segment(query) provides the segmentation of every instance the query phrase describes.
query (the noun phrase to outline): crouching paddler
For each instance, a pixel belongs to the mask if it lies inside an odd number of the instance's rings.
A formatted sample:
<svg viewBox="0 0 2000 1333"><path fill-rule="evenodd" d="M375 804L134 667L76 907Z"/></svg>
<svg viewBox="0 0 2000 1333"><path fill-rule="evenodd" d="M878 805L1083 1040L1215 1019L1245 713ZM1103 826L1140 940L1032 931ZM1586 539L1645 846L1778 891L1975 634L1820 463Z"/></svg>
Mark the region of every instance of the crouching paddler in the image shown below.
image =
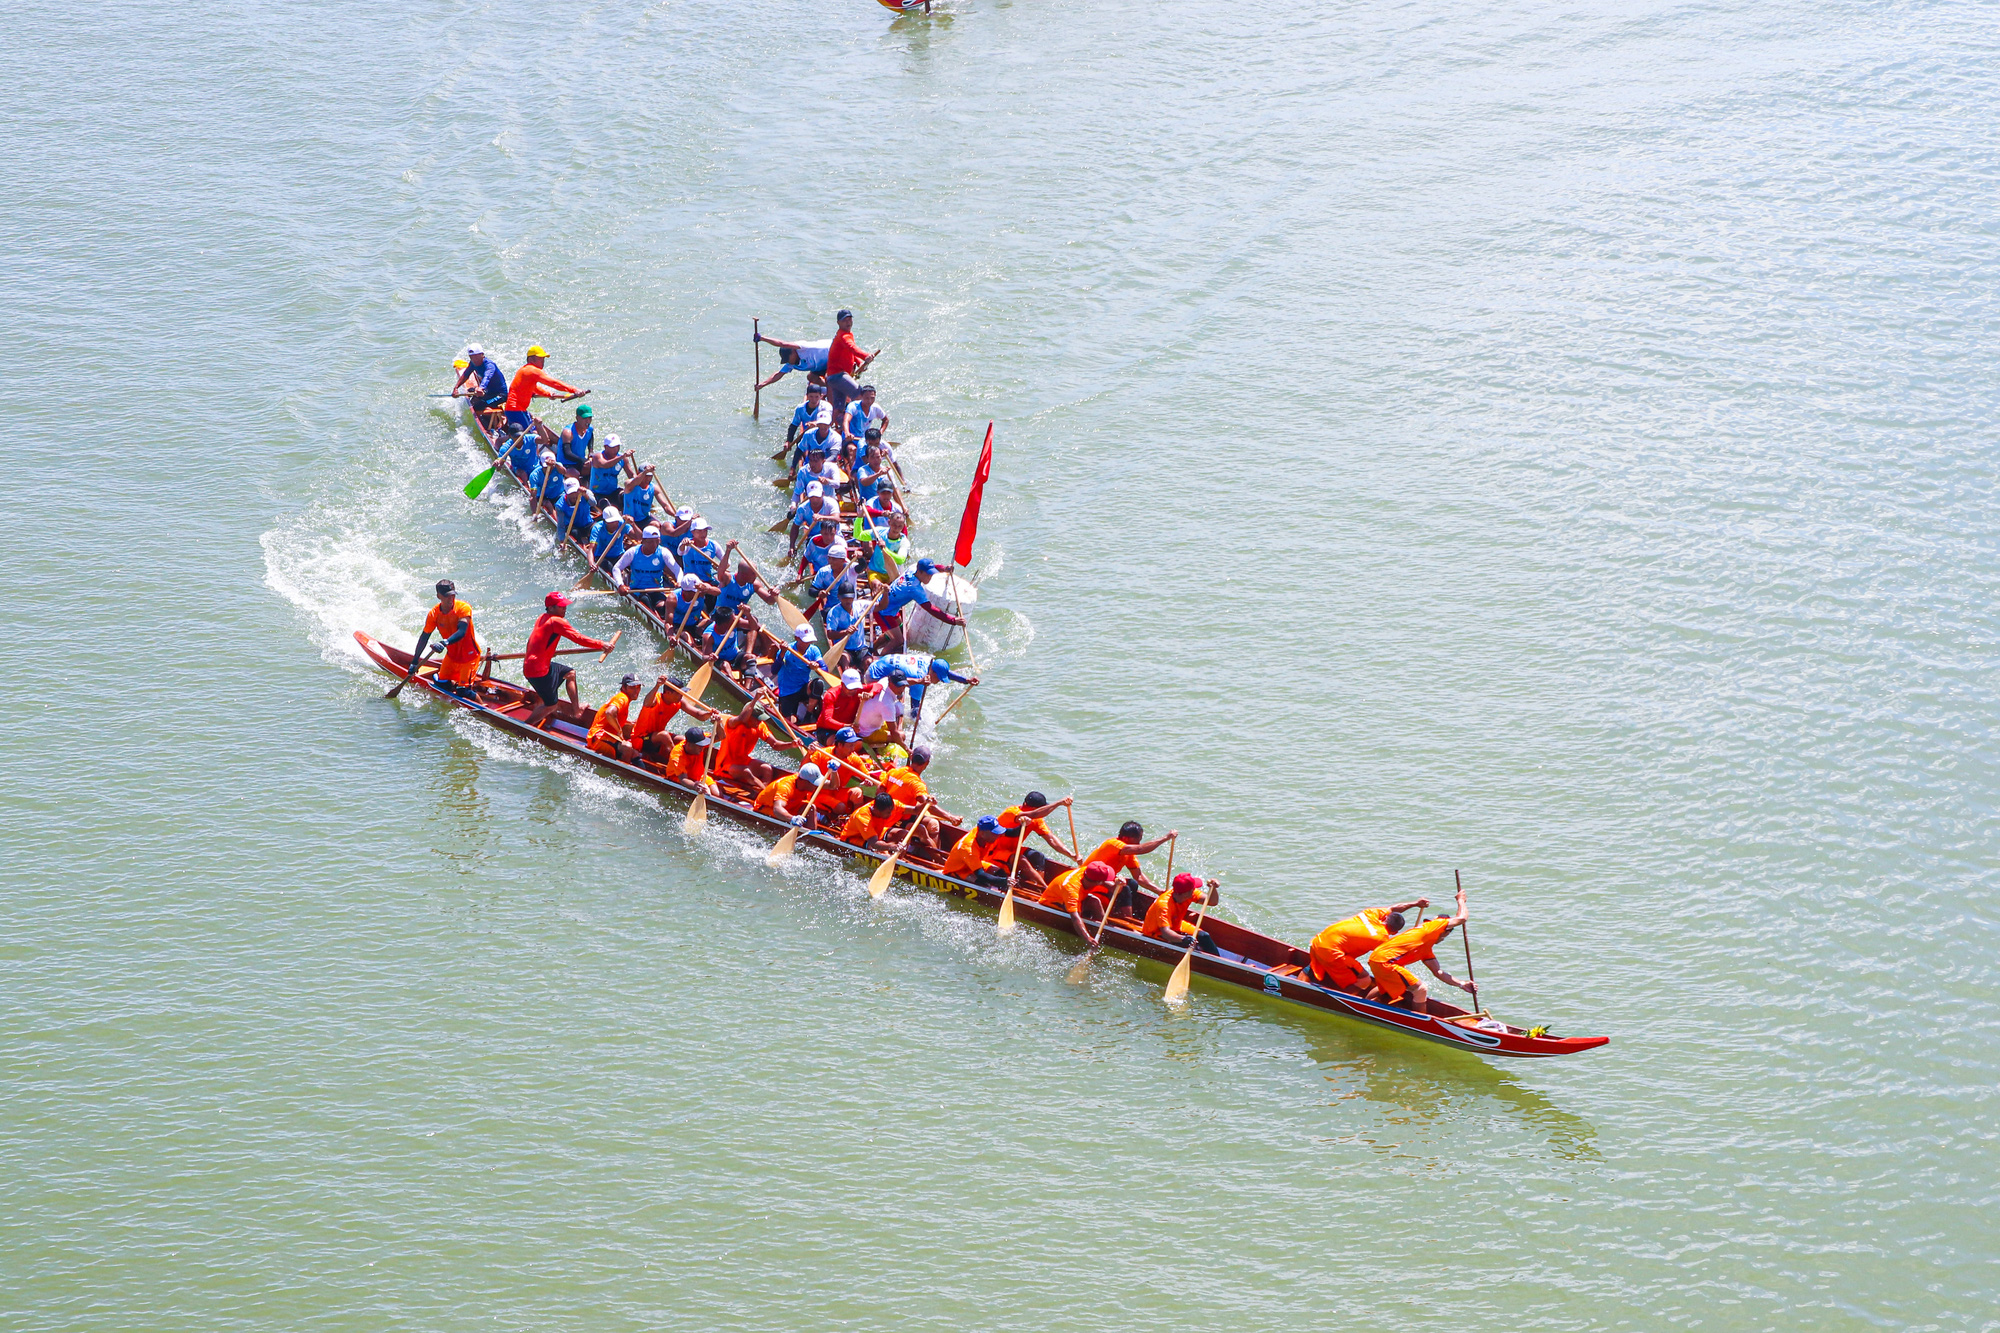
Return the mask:
<svg viewBox="0 0 2000 1333"><path fill-rule="evenodd" d="M757 812L786 820L796 826L817 828L817 810L815 799L822 780L819 768L807 763L795 773L780 775L764 786L755 799L753 807Z"/></svg>
<svg viewBox="0 0 2000 1333"><path fill-rule="evenodd" d="M471 607L457 599L453 580L443 578L435 586L438 602L429 610L404 682L415 676L433 634L439 635L443 656L433 682L455 694L472 685L480 665L480 653L474 631Z"/></svg>
<svg viewBox="0 0 2000 1333"><path fill-rule="evenodd" d="M1467 920L1463 889L1457 893L1457 914L1449 918L1437 918L1397 934L1369 953L1368 964L1377 989L1369 995L1392 1005L1401 1005L1420 1013L1427 1013L1427 986L1409 968L1409 964L1421 961L1433 975L1443 982L1476 996L1476 982L1457 980L1438 966L1433 950L1436 945Z"/></svg>
<svg viewBox="0 0 2000 1333"><path fill-rule="evenodd" d="M641 697L641 682L637 676L628 673L622 679L620 689L596 711L586 737L586 747L595 752L631 765L637 762L638 753L628 741L629 710L633 702Z"/></svg>
<svg viewBox="0 0 2000 1333"><path fill-rule="evenodd" d="M1198 902L1210 907L1219 902L1219 882L1213 879L1204 880L1191 872L1174 875L1168 891L1157 895L1143 922L1142 933L1147 936L1185 949L1191 936L1196 950L1215 955L1219 951L1208 931L1199 929L1186 919L1189 907Z"/></svg>
<svg viewBox="0 0 2000 1333"><path fill-rule="evenodd" d="M522 667L525 680L534 689L539 701L527 719L527 726L540 728L553 712L573 722L581 723L584 717L573 670L552 655L560 642L566 639L587 650L607 651L611 644L579 634L565 617L572 600L564 591L551 591L545 598L545 609L528 636ZM567 691L568 709L560 708L559 691Z"/></svg>
<svg viewBox="0 0 2000 1333"><path fill-rule="evenodd" d="M1003 853L1017 869L1018 882L1029 889L1038 890L1044 888L1051 873L1051 865L1041 852L1023 848L1016 858L1015 847L1031 832L1040 836L1045 843L1072 862L1078 861L1078 852L1064 844L1046 822L1046 816L1071 805L1074 799L1068 796L1052 803L1041 791L1029 791L1020 805L1007 807L997 815Z"/></svg>
<svg viewBox="0 0 2000 1333"><path fill-rule="evenodd" d="M1323 987L1352 991L1365 991L1370 983L1369 973L1360 961L1405 928L1405 912L1413 908L1428 908L1429 899L1420 898L1386 907L1363 909L1360 913L1332 924L1312 939L1309 949L1308 977L1311 981Z"/></svg>

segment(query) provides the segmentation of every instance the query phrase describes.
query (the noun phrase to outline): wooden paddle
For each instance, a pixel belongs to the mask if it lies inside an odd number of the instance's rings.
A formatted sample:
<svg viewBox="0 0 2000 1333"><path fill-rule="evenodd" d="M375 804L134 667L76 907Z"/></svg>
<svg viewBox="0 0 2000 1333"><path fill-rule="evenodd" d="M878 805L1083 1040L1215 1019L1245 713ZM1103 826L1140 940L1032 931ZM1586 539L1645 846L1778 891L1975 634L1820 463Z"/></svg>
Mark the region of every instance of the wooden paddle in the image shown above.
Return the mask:
<svg viewBox="0 0 2000 1333"><path fill-rule="evenodd" d="M599 663L604 662L622 635L622 628L616 632L605 649L601 651L582 647L553 649L549 655L575 655L599 652ZM523 660L527 655L523 653L497 654L488 655L488 662Z"/></svg>
<svg viewBox="0 0 2000 1333"><path fill-rule="evenodd" d="M753 420L759 419L761 400L761 338L759 317L753 317Z"/></svg>
<svg viewBox="0 0 2000 1333"><path fill-rule="evenodd" d="M1476 986L1476 982L1469 942L1469 920L1459 925L1466 958L1468 975L1467 980L1475 988L1472 992L1474 1005L1481 1005ZM1463 895L1462 879L1459 871L1454 869L1455 886L1459 895ZM1482 1005L1477 1012L1483 1016L1487 1011Z"/></svg>
<svg viewBox="0 0 2000 1333"><path fill-rule="evenodd" d="M1014 903L1016 880L1020 856L1025 845L1028 829L1024 818L1010 864L1006 893L1000 906L997 924L997 933L1002 936L1012 933L1016 925L1016 916Z"/></svg>
<svg viewBox="0 0 2000 1333"><path fill-rule="evenodd" d="M384 694L384 699L396 699L403 688L415 678L418 671L425 662L430 660L436 654L427 654L424 658L413 660L409 673L400 681Z"/></svg>
<svg viewBox="0 0 2000 1333"><path fill-rule="evenodd" d="M968 696L975 685L968 685L939 716L932 724L934 732L957 706ZM1074 838L1073 818L1072 824L1073 842Z"/></svg>
<svg viewBox="0 0 2000 1333"><path fill-rule="evenodd" d="M707 805L705 792L698 790L690 806L684 821L683 828L684 833L691 836L698 834L707 822Z"/></svg>
<svg viewBox="0 0 2000 1333"><path fill-rule="evenodd" d="M1194 934L1190 936L1188 945L1170 977L1161 997L1163 1002L1169 1005L1177 1004L1184 1000L1190 988L1192 955L1195 950L1207 905L1206 899L1198 910Z"/></svg>
<svg viewBox="0 0 2000 1333"><path fill-rule="evenodd" d="M872 875L868 885L868 891L871 899L879 898L887 889L893 878L898 860L917 830L932 802L927 799L922 802L912 818L910 827L892 855L883 862Z"/></svg>

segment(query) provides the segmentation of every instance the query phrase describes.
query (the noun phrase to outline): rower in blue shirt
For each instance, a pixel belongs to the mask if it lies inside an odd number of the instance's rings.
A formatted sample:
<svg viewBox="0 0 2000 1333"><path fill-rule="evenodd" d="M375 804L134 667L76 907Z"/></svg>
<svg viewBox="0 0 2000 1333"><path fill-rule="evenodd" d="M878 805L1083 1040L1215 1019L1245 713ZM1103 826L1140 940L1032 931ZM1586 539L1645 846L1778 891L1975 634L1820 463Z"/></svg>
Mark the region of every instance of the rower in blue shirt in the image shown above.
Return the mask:
<svg viewBox="0 0 2000 1333"><path fill-rule="evenodd" d="M654 465L645 465L623 486L620 502L625 513L633 522L643 524L651 522L657 489ZM670 532L663 532L663 540L670 548L677 544L677 535Z"/></svg>
<svg viewBox="0 0 2000 1333"><path fill-rule="evenodd" d="M569 475L581 479L589 456L595 450L595 440L592 410L590 404L582 404L577 407L575 421L561 432L557 444L558 462Z"/></svg>
<svg viewBox="0 0 2000 1333"><path fill-rule="evenodd" d="M920 716L924 695L930 684L946 680L971 685L979 683L977 676L962 676L954 673L943 659L927 653L910 651L881 656L871 662L864 675L865 682L880 681L900 669L908 682L913 716Z"/></svg>
<svg viewBox="0 0 2000 1333"><path fill-rule="evenodd" d="M719 586L721 582L721 567L728 553L713 540L707 520L698 514L693 519L687 538L680 544L679 549L684 570L697 575L703 582ZM705 602L706 610L713 611L713 595Z"/></svg>
<svg viewBox="0 0 2000 1333"><path fill-rule="evenodd" d="M792 454L790 466L794 476L814 454L819 454L822 458L829 457L838 452L841 443L839 435L833 431L831 425L823 420L809 429L799 440Z"/></svg>
<svg viewBox="0 0 2000 1333"><path fill-rule="evenodd" d="M562 495L564 478L556 464L556 456L552 450L543 450L525 480L525 486L532 504L538 509L553 505Z"/></svg>
<svg viewBox="0 0 2000 1333"><path fill-rule="evenodd" d="M824 386L817 383L807 383L805 402L794 410L787 430L786 441L788 445L796 443L805 431L824 417L831 417L824 400Z"/></svg>
<svg viewBox="0 0 2000 1333"><path fill-rule="evenodd" d="M608 436L600 449L595 450L585 460L588 487L600 505L617 504L620 500L628 454L623 451L619 437Z"/></svg>
<svg viewBox="0 0 2000 1333"><path fill-rule="evenodd" d="M593 565L601 569L621 558L626 546L626 531L627 523L624 516L615 508L606 506L599 521L591 530L591 550Z"/></svg>
<svg viewBox="0 0 2000 1333"><path fill-rule="evenodd" d="M858 659L865 651L865 628L860 608L857 603L858 593L853 585L843 584L836 587L833 597L825 607L822 622L827 635L832 670L836 670L849 654Z"/></svg>
<svg viewBox="0 0 2000 1333"><path fill-rule="evenodd" d="M790 652L781 650L776 661L775 681L779 710L788 719L808 725L816 718L801 716L801 710L809 706L808 686L816 669L823 669L823 657L819 648L812 643L814 632L810 624L798 626L793 633L794 643Z"/></svg>
<svg viewBox="0 0 2000 1333"><path fill-rule="evenodd" d="M719 620L744 608L753 596L761 598L768 604L775 605L779 594L764 581L752 562L742 555L733 540L725 549L725 569L727 553L735 553L738 565L728 580L720 584L720 590L716 596L713 615Z"/></svg>
<svg viewBox="0 0 2000 1333"><path fill-rule="evenodd" d="M663 615L671 630L684 633L697 641L706 618L705 600L714 596L720 590L714 585L705 583L692 572L683 572L679 578L675 596L669 601Z"/></svg>
<svg viewBox="0 0 2000 1333"><path fill-rule="evenodd" d="M893 582L876 601L871 613L878 652L901 652L904 646L902 615L904 608L920 604L933 616L949 625L964 626L964 619L938 605L933 601L924 585L941 568L933 558L923 556L912 571L907 572Z"/></svg>
<svg viewBox="0 0 2000 1333"><path fill-rule="evenodd" d="M614 567L613 582L656 613L663 611L666 601L666 585L679 579L682 570L662 548L659 529L648 525L642 532L639 544L626 550Z"/></svg>
<svg viewBox="0 0 2000 1333"><path fill-rule="evenodd" d="M752 677L754 669L750 647L751 631L746 621L754 625L754 618L746 612L740 616L717 616L703 632L703 654L722 666L732 668L748 679Z"/></svg>
<svg viewBox="0 0 2000 1333"><path fill-rule="evenodd" d="M563 481L563 495L554 508L558 542L564 541L573 535L580 540L586 539L593 522L589 494L573 477Z"/></svg>

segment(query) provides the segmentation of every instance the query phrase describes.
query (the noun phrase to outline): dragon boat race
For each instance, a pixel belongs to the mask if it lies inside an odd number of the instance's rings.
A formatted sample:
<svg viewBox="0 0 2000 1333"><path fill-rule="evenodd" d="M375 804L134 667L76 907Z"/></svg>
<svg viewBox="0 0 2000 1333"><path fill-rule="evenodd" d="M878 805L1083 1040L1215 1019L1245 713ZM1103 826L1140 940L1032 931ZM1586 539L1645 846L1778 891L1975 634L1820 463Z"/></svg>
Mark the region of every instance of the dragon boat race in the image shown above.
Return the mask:
<svg viewBox="0 0 2000 1333"><path fill-rule="evenodd" d="M6 802L0 1325L27 1330L889 1329L2000 1330L2000 1019L2000 412L1995 71L1973 11L1902 5L1245 8L988 0L748 0L742 4L89 7L26 1L0 18L28 73L0 127L19 453L43 453L1 542L14 591Z"/></svg>

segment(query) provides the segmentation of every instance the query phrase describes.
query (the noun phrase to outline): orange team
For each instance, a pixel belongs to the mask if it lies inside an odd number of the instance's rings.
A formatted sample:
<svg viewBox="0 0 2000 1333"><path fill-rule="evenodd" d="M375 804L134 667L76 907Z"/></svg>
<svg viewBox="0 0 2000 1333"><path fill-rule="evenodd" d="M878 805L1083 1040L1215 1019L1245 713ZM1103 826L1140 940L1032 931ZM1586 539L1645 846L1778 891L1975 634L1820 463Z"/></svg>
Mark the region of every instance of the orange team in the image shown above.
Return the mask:
<svg viewBox="0 0 2000 1333"><path fill-rule="evenodd" d="M1186 949L1191 936L1195 948L1210 955L1219 952L1207 930L1198 930L1195 924L1187 920L1188 907L1198 901L1212 907L1219 902L1219 883L1212 878L1204 882L1200 876L1188 872L1174 876L1168 892L1157 895L1143 922L1142 934Z"/></svg>
<svg viewBox="0 0 2000 1333"><path fill-rule="evenodd" d="M526 720L528 727L540 727L553 712L573 721L579 721L583 718L575 676L567 665L555 660L553 655L559 643L566 639L584 648L602 651L610 647L609 643L580 635L565 617L572 600L564 591L552 591L545 598L545 612L536 622L528 637L523 663L524 678L535 691L539 701ZM561 709L559 692L566 688L569 702L568 710Z"/></svg>
<svg viewBox="0 0 2000 1333"><path fill-rule="evenodd" d="M955 843L939 870L942 874L968 880L985 887L998 888L1006 886L1008 863L1001 851L1000 825L994 816L982 816L972 831L967 833ZM1012 855L1010 846L1004 855Z"/></svg>
<svg viewBox="0 0 2000 1333"><path fill-rule="evenodd" d="M1143 828L1137 821L1128 821L1120 827L1118 837L1106 840L1081 860L1085 863L1101 862L1128 873L1130 877L1113 888L1108 886L1092 890L1087 896L1099 898L1107 918L1115 907L1122 906L1124 910L1118 914L1130 917L1138 917L1135 883L1157 894L1160 890L1145 875L1137 862L1138 857L1152 852L1177 837L1177 830L1149 842L1143 841Z"/></svg>
<svg viewBox="0 0 2000 1333"><path fill-rule="evenodd" d="M622 678L620 689L596 711L586 737L586 745L591 751L629 763L637 762L637 753L627 739L629 726L628 711L632 702L640 697L640 679L629 673Z"/></svg>
<svg viewBox="0 0 2000 1333"><path fill-rule="evenodd" d="M822 778L817 766L806 764L795 773L781 775L764 786L756 796L752 807L758 812L791 822L795 826L817 828L817 812L814 802Z"/></svg>
<svg viewBox="0 0 2000 1333"><path fill-rule="evenodd" d="M718 780L754 793L773 780L779 772L774 767L754 758L753 752L760 739L777 748L790 744L758 717L758 705L754 700L746 703L738 714L722 722L717 737L717 753L713 761L712 773Z"/></svg>
<svg viewBox="0 0 2000 1333"><path fill-rule="evenodd" d="M843 816L862 802L861 786L874 783L875 775L866 755L860 749L860 737L850 728L842 728L830 741L817 743L806 750L803 762L813 763L826 775L817 802L823 814L832 817Z"/></svg>
<svg viewBox="0 0 2000 1333"><path fill-rule="evenodd" d="M627 738L628 742L647 760L655 764L667 763L676 739L667 727L681 711L685 711L694 717L712 719L718 716L717 711L686 697L683 688L661 673L644 698Z"/></svg>
<svg viewBox="0 0 2000 1333"><path fill-rule="evenodd" d="M547 353L543 347L536 345L529 348L526 354L526 363L518 369L510 383L505 403L505 422L526 431L533 428L532 400L537 397L567 401L581 396L583 392L547 374L544 369Z"/></svg>
<svg viewBox="0 0 2000 1333"><path fill-rule="evenodd" d="M878 792L875 798L850 815L839 831L841 841L866 849L894 851L899 840L892 835L893 827L899 820L895 798L886 792Z"/></svg>
<svg viewBox="0 0 2000 1333"><path fill-rule="evenodd" d="M1096 936L1091 933L1080 911L1084 897L1102 886L1109 886L1116 875L1114 867L1102 862L1092 862L1062 872L1054 878L1040 896L1040 905L1068 913L1075 933L1094 944L1098 942L1103 930L1101 922Z"/></svg>
<svg viewBox="0 0 2000 1333"><path fill-rule="evenodd" d="M1420 961L1440 980L1477 997L1476 982L1456 980L1438 966L1433 950L1434 946L1467 920L1463 889L1456 895L1457 914L1450 918L1439 917L1393 936L1368 954L1368 965L1377 987L1367 996L1394 1005L1403 1004L1419 1013L1427 1013L1428 996L1426 985L1409 970L1408 964Z"/></svg>
<svg viewBox="0 0 2000 1333"><path fill-rule="evenodd" d="M1410 909L1428 907L1429 899L1420 898L1386 907L1365 909L1356 915L1331 924L1311 941L1308 977L1315 984L1341 990L1366 991L1369 981L1368 973L1359 961L1404 928L1404 913Z"/></svg>
<svg viewBox="0 0 2000 1333"><path fill-rule="evenodd" d="M707 733L699 728L690 728L683 739L673 745L670 757L665 767L667 778L689 785L702 788L711 794L718 794L716 783L709 773L708 762L712 749Z"/></svg>
<svg viewBox="0 0 2000 1333"><path fill-rule="evenodd" d="M473 683L481 659L469 606L456 598L454 581L444 578L434 586L439 601L429 611L405 680L413 678L424 656L427 644L434 633L440 637L443 656L433 682L453 693L460 693Z"/></svg>
<svg viewBox="0 0 2000 1333"><path fill-rule="evenodd" d="M904 765L888 769L875 776L879 790L890 794L897 804L898 821L915 813L931 797L922 775L932 758L929 747L920 745L913 750ZM919 822L911 843L927 853L934 854L939 850L939 819L957 824L957 818L934 804Z"/></svg>
<svg viewBox="0 0 2000 1333"><path fill-rule="evenodd" d="M1047 815L1072 804L1072 796L1051 803L1041 791L1029 791L1019 805L1007 807L997 817L1009 864L1014 864L1015 846L1031 832L1038 834L1048 845L1070 861L1079 863L1077 851L1068 847L1055 835L1045 821ZM1018 858L1018 882L1038 890L1045 887L1050 870L1049 862L1040 851L1023 849Z"/></svg>

